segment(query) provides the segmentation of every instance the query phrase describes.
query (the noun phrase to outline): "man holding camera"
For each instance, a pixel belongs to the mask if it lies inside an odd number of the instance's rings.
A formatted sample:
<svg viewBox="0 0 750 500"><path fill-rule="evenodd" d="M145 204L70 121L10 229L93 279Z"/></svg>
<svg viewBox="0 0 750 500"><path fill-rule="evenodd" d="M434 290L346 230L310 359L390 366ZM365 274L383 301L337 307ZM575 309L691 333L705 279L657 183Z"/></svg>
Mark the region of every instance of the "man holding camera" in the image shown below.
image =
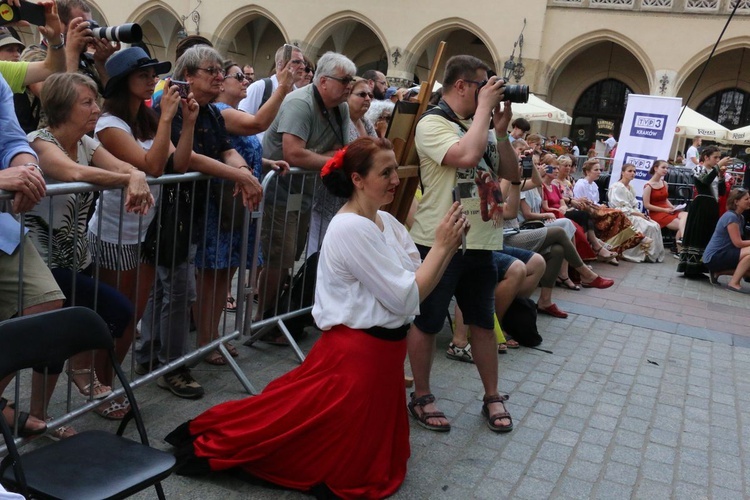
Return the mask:
<svg viewBox="0 0 750 500"><path fill-rule="evenodd" d="M516 190L520 184L518 162L507 135L512 113L509 101L501 112L505 83L500 77L487 77L488 65L473 56L461 55L448 59L443 80L443 97L438 106L420 119L416 129L415 141L420 163L423 197L414 218L411 234L423 258L432 246L437 225L449 208L454 198L459 198L471 224L464 249L456 253L437 287L420 305L421 312L412 325L408 337L408 349L415 385L408 408L421 426L433 431L449 431L451 426L442 412L437 411L434 395L430 393L430 372L436 347L435 336L443 328L450 301L454 295L464 315L464 321L471 328L474 359L484 387L483 413L491 430L506 433L513 428L512 418L503 404L507 397L498 393L497 341L494 332L494 289L498 280L492 252L502 248L503 226L503 203L499 191L499 177L510 180ZM494 130L487 130L491 118Z"/></svg>

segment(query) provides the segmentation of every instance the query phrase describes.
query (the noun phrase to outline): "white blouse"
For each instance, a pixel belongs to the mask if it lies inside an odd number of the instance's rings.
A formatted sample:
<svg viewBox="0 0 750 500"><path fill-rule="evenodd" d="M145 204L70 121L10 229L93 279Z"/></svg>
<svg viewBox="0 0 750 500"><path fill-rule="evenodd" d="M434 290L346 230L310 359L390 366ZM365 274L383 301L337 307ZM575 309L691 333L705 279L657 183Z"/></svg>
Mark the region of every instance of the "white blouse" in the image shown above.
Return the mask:
<svg viewBox="0 0 750 500"><path fill-rule="evenodd" d="M634 212L640 212L634 188L631 185L625 186L622 182L618 181L611 186L608 192L609 207L618 209L629 215Z"/></svg>
<svg viewBox="0 0 750 500"><path fill-rule="evenodd" d="M357 329L364 329L376 326L396 328L412 321L419 312L419 294L414 273L421 263L419 252L404 227L392 216L386 212L378 211L384 226L383 231L371 220L353 213L338 214L332 220L324 237L319 260L314 303L312 314L319 329L326 330L340 324Z"/></svg>
<svg viewBox="0 0 750 500"><path fill-rule="evenodd" d="M600 199L598 185L594 182L590 182L583 178L578 180L575 184L573 189L573 193L575 198L584 198L588 199L593 202L598 204Z"/></svg>

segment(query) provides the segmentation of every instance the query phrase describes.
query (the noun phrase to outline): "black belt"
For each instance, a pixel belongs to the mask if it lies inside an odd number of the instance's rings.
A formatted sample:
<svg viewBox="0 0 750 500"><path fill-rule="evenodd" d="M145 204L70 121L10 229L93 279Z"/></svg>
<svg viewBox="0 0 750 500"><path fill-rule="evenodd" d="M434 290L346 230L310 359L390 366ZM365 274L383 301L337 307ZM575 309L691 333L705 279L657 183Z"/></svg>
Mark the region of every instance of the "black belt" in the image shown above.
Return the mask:
<svg viewBox="0 0 750 500"><path fill-rule="evenodd" d="M376 338L389 341L398 341L403 340L406 336L410 326L410 323L394 329L376 326L361 330Z"/></svg>

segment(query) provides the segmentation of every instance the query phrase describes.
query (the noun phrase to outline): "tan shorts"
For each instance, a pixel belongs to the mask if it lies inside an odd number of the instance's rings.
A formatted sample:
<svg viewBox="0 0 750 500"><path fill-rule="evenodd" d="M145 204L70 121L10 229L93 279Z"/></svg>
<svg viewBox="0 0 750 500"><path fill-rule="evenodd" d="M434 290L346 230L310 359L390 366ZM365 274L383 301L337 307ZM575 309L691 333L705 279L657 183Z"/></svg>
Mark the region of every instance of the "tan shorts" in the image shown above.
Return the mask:
<svg viewBox="0 0 750 500"><path fill-rule="evenodd" d="M23 248L19 247L13 255L8 255L0 251L0 320L11 318L19 313L19 302L20 282L23 281L23 292L22 309L52 301L65 299L52 274L29 238L25 237L23 243ZM23 252L23 270L19 273L22 250Z"/></svg>
<svg viewBox="0 0 750 500"><path fill-rule="evenodd" d="M264 265L273 269L288 269L294 266L295 261L299 259L306 243L310 220L310 212L301 213L297 211L286 212L284 206L275 206L270 204L265 206L261 231L261 237Z"/></svg>

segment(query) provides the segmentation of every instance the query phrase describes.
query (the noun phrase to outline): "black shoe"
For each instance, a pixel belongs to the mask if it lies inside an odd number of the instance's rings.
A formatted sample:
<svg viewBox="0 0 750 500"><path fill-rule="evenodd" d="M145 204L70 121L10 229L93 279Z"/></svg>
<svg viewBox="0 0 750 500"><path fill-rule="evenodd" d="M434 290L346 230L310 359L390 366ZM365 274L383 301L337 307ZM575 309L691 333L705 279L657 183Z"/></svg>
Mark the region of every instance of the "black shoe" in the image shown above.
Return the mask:
<svg viewBox="0 0 750 500"><path fill-rule="evenodd" d="M188 367L181 367L162 376L157 379L157 385L160 387L170 391L176 396L187 399L196 399L204 396L204 389L192 376Z"/></svg>
<svg viewBox="0 0 750 500"><path fill-rule="evenodd" d="M161 366L160 362L155 360L150 363L136 363L134 370L137 375L145 375L159 368Z"/></svg>

